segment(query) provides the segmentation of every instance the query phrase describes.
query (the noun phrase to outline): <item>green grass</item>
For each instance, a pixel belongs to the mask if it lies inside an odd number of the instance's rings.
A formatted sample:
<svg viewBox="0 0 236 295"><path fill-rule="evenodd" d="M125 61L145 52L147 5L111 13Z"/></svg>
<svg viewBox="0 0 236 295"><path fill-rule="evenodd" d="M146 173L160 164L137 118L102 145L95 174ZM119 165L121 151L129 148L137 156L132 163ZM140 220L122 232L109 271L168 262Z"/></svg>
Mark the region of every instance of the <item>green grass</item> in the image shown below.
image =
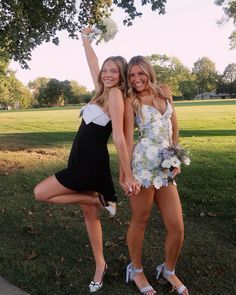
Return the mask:
<svg viewBox="0 0 236 295"><path fill-rule="evenodd" d="M88 240L81 210L75 205L62 206L37 203L34 199L32 191L37 182L65 166L72 141L79 123L79 108L53 109L18 111L0 111L0 222L1 226L0 245L0 274L32 295L63 295L88 294L87 285L92 278L94 270L92 254ZM236 293L235 282L235 260L236 255L235 246L235 204L236 146L235 142L236 128L236 109L235 100L220 100L222 101L179 102L175 104L181 131L181 144L190 149L192 161L190 167L184 167L178 181L179 192L182 200L185 223L185 242L179 261L177 270L178 274L188 286L192 295L232 295ZM101 212L104 233L105 253L109 267L104 286L98 294L140 294L132 284L127 286L124 281L124 273L128 258L125 236L130 213L127 199L122 193L117 182L118 172L114 146L110 143L109 147L113 174L120 199L117 217L113 220L109 219L105 212ZM155 266L163 261L163 247L165 231L159 214L154 205L147 231L144 248L143 259L145 270L150 280L160 295L168 294L169 289L158 285L154 282Z"/></svg>

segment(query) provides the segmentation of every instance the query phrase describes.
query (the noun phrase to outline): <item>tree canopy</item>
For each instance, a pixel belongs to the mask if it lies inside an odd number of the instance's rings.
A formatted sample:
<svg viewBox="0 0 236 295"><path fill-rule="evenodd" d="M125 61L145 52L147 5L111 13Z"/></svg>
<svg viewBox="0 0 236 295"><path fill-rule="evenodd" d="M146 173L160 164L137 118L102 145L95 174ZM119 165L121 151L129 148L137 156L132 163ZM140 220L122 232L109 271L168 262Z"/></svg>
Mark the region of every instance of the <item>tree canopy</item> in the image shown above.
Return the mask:
<svg viewBox="0 0 236 295"><path fill-rule="evenodd" d="M11 70L9 68L9 58L7 54L2 50L0 48L0 107L2 108L13 107L17 108L26 107L30 106L32 103L32 98L31 94L27 88L15 77L15 73Z"/></svg>
<svg viewBox="0 0 236 295"><path fill-rule="evenodd" d="M225 14L225 17L224 17L217 23L222 24L226 22L231 19L233 20L233 23L236 27L236 1L234 0L215 0L215 4L219 6L222 6ZM229 38L230 40L230 48L232 49L236 49L236 30L234 30L230 36Z"/></svg>
<svg viewBox="0 0 236 295"><path fill-rule="evenodd" d="M19 61L23 68L28 68L27 61L31 60L31 53L33 49L45 41L47 42L51 41L56 44L60 43L56 32L66 30L71 38L78 38L78 33L86 26L91 25L102 26L102 21L111 15L113 9L113 5L123 9L127 15L123 21L125 25L130 26L136 17L139 17L143 14L137 10L135 0L123 1L125 0L98 0L94 1L90 0L37 0L37 1L23 0L19 1L5 0L0 1L0 48L9 53L11 59ZM166 0L140 0L141 5L149 5L152 10L164 15Z"/></svg>
<svg viewBox="0 0 236 295"><path fill-rule="evenodd" d="M157 80L160 84L165 83L163 84L168 84L171 88L173 95L178 96L182 96L185 98L193 97L195 93L195 89L194 78L192 74L188 68L184 66L180 60L176 57L172 56L154 54L148 57L152 64L154 68L156 74Z"/></svg>

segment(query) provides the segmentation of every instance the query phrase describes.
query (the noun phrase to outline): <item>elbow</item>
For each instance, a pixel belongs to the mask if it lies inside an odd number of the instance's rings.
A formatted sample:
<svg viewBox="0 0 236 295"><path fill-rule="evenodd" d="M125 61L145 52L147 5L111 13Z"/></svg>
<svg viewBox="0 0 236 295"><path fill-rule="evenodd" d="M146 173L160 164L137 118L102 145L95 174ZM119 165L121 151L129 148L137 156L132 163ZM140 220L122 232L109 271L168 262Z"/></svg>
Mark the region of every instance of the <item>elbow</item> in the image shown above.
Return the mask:
<svg viewBox="0 0 236 295"><path fill-rule="evenodd" d="M119 135L113 135L113 141L116 146L121 144L125 143L124 137Z"/></svg>

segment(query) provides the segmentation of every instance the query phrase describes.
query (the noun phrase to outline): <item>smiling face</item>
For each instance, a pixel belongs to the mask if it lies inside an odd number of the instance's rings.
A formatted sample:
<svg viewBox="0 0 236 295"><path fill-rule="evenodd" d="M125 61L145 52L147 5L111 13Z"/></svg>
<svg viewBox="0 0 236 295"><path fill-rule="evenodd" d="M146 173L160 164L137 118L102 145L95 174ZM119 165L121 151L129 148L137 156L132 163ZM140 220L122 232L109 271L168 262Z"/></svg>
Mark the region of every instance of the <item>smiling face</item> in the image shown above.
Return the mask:
<svg viewBox="0 0 236 295"><path fill-rule="evenodd" d="M139 65L132 65L132 67L130 69L128 77L130 85L135 91L139 93L147 90L148 86L148 77Z"/></svg>
<svg viewBox="0 0 236 295"><path fill-rule="evenodd" d="M104 85L105 88L110 88L118 85L120 81L120 74L118 66L111 60L109 60L104 63L104 64L101 71L101 80Z"/></svg>

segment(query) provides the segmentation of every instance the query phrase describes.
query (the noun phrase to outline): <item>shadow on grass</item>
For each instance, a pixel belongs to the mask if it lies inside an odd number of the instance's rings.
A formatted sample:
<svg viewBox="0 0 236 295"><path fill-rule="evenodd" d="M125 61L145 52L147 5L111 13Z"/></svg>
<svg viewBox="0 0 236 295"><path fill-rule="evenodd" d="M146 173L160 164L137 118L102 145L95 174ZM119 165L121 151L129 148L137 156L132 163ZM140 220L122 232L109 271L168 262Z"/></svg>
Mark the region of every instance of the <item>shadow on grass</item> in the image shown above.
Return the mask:
<svg viewBox="0 0 236 295"><path fill-rule="evenodd" d="M236 134L236 130L186 130L182 129L181 131L180 129L180 136L183 137L190 137L195 136L199 137L221 136L235 136Z"/></svg>
<svg viewBox="0 0 236 295"><path fill-rule="evenodd" d="M32 148L54 147L58 147L66 145L71 145L74 137L75 137L76 133L76 131L71 131L73 132L67 131L69 132L40 132L24 133L4 134L0 134L0 148L1 150L5 149L10 150L22 150Z"/></svg>
<svg viewBox="0 0 236 295"><path fill-rule="evenodd" d="M54 147L58 147L66 145L71 145L72 141L76 134L76 131L69 131L65 132L40 132L24 133L4 134L0 134L0 149L2 150L6 149L7 150L22 150L32 148ZM205 136L236 136L236 130L181 130L180 133L181 137L185 137L198 136L198 137ZM134 136L137 137L137 131Z"/></svg>

